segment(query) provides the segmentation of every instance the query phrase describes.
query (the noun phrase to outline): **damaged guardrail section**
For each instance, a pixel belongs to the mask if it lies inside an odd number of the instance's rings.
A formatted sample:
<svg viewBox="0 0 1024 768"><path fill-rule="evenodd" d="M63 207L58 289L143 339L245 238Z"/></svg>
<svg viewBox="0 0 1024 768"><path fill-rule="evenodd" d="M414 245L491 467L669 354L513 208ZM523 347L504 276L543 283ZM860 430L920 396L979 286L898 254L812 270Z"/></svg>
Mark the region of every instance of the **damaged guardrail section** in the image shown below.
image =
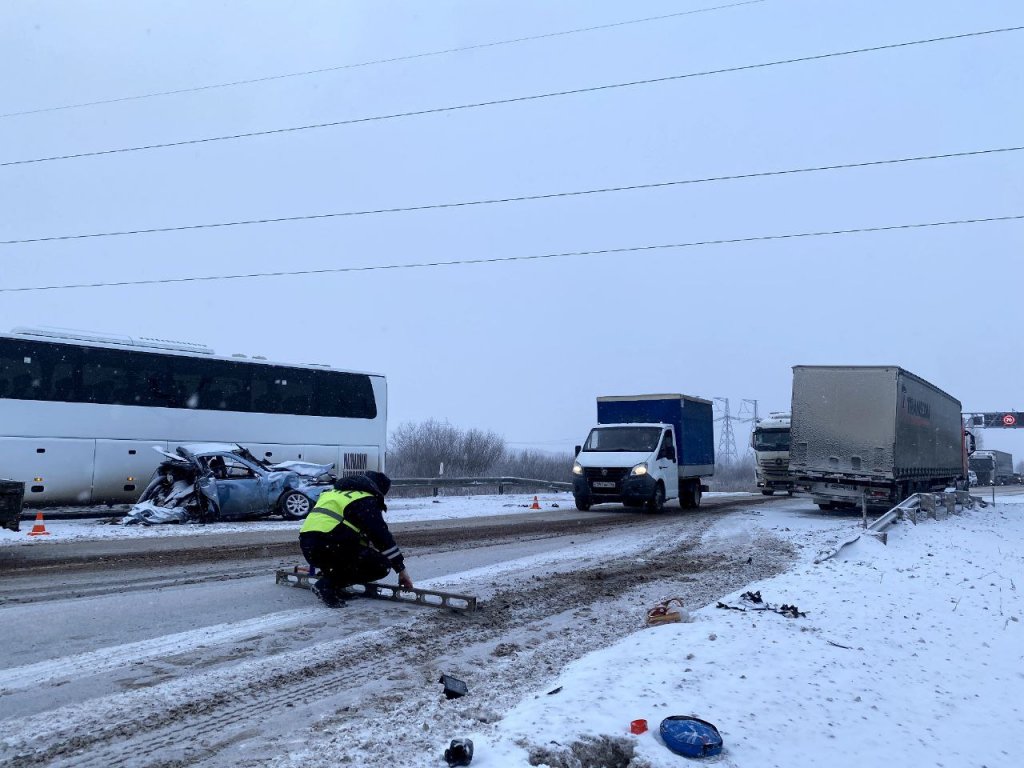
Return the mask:
<svg viewBox="0 0 1024 768"><path fill-rule="evenodd" d="M985 508L989 504L980 497L971 495L966 491L948 491L940 493L915 493L864 527L864 531L853 536L841 543L833 550L823 554L813 561L817 564L829 559L839 553L842 549L860 539L863 534L868 534L886 544L887 540L886 529L899 520L908 519L916 525L921 514L931 519L945 519L954 514L958 514L963 508L972 509L976 506Z"/></svg>

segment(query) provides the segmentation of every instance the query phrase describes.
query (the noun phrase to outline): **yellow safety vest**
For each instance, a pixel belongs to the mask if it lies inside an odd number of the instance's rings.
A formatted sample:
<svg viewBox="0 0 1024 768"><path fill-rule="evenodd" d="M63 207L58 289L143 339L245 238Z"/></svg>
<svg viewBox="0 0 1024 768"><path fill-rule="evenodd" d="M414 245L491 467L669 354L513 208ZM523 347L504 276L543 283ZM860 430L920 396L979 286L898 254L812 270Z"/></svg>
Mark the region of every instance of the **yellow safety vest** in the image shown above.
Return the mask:
<svg viewBox="0 0 1024 768"><path fill-rule="evenodd" d="M358 527L344 517L345 510L352 502L365 498L372 498L373 494L362 491L344 491L330 490L321 494L315 506L307 516L299 533L314 532L330 532L340 524L345 525L361 537L362 533Z"/></svg>

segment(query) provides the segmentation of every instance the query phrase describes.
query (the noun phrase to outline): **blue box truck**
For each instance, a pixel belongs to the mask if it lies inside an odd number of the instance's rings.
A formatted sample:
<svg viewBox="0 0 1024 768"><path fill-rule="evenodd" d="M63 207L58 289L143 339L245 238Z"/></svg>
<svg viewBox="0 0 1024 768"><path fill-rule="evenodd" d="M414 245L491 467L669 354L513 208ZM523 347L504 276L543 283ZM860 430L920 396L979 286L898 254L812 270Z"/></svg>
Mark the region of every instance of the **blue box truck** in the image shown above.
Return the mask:
<svg viewBox="0 0 1024 768"><path fill-rule="evenodd" d="M573 466L573 490L577 508L585 511L595 504L610 502L659 511L669 499L678 499L681 508L697 508L707 487L701 480L714 474L713 408L710 400L679 394L628 395L597 397L597 426L592 428L584 444L576 447L576 459Z"/></svg>

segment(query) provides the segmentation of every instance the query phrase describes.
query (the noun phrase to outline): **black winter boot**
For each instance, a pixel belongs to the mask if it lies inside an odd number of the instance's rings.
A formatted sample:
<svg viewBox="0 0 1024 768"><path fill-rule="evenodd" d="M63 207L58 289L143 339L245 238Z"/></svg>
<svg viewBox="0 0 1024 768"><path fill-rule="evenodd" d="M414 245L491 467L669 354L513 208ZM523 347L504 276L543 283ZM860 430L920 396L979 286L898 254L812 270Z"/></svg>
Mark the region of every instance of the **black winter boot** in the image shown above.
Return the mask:
<svg viewBox="0 0 1024 768"><path fill-rule="evenodd" d="M312 585L311 590L314 595L328 607L333 608L343 607L345 603L343 598L336 591L326 577L321 577Z"/></svg>

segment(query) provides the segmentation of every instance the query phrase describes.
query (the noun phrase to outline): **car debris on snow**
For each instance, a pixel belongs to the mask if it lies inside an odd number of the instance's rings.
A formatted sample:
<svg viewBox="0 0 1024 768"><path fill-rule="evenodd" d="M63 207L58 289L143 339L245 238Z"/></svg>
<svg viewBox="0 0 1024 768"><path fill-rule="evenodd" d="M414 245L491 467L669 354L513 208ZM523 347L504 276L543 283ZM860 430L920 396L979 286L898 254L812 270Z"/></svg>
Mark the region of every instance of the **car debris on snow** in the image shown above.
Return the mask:
<svg viewBox="0 0 1024 768"><path fill-rule="evenodd" d="M457 698L468 694L468 685L463 681L446 674L442 674L438 682L444 686L444 693L447 699Z"/></svg>
<svg viewBox="0 0 1024 768"><path fill-rule="evenodd" d="M467 738L460 738L451 740L450 747L444 751L444 758L449 766L466 766L470 765L474 753L474 749L472 740Z"/></svg>
<svg viewBox="0 0 1024 768"><path fill-rule="evenodd" d="M773 612L791 618L806 618L807 613L798 609L796 605L785 604L775 607L763 600L760 595L760 592L754 593L747 592L742 595L741 599L755 604L749 607L731 605L722 601L717 601L716 608L744 612L750 611L757 612Z"/></svg>
<svg viewBox="0 0 1024 768"><path fill-rule="evenodd" d="M647 612L646 623L649 626L655 626L668 623L689 622L692 618L684 608L682 599L678 597L672 597L661 601L654 607ZM678 609L672 609L671 606L674 603L678 605Z"/></svg>

